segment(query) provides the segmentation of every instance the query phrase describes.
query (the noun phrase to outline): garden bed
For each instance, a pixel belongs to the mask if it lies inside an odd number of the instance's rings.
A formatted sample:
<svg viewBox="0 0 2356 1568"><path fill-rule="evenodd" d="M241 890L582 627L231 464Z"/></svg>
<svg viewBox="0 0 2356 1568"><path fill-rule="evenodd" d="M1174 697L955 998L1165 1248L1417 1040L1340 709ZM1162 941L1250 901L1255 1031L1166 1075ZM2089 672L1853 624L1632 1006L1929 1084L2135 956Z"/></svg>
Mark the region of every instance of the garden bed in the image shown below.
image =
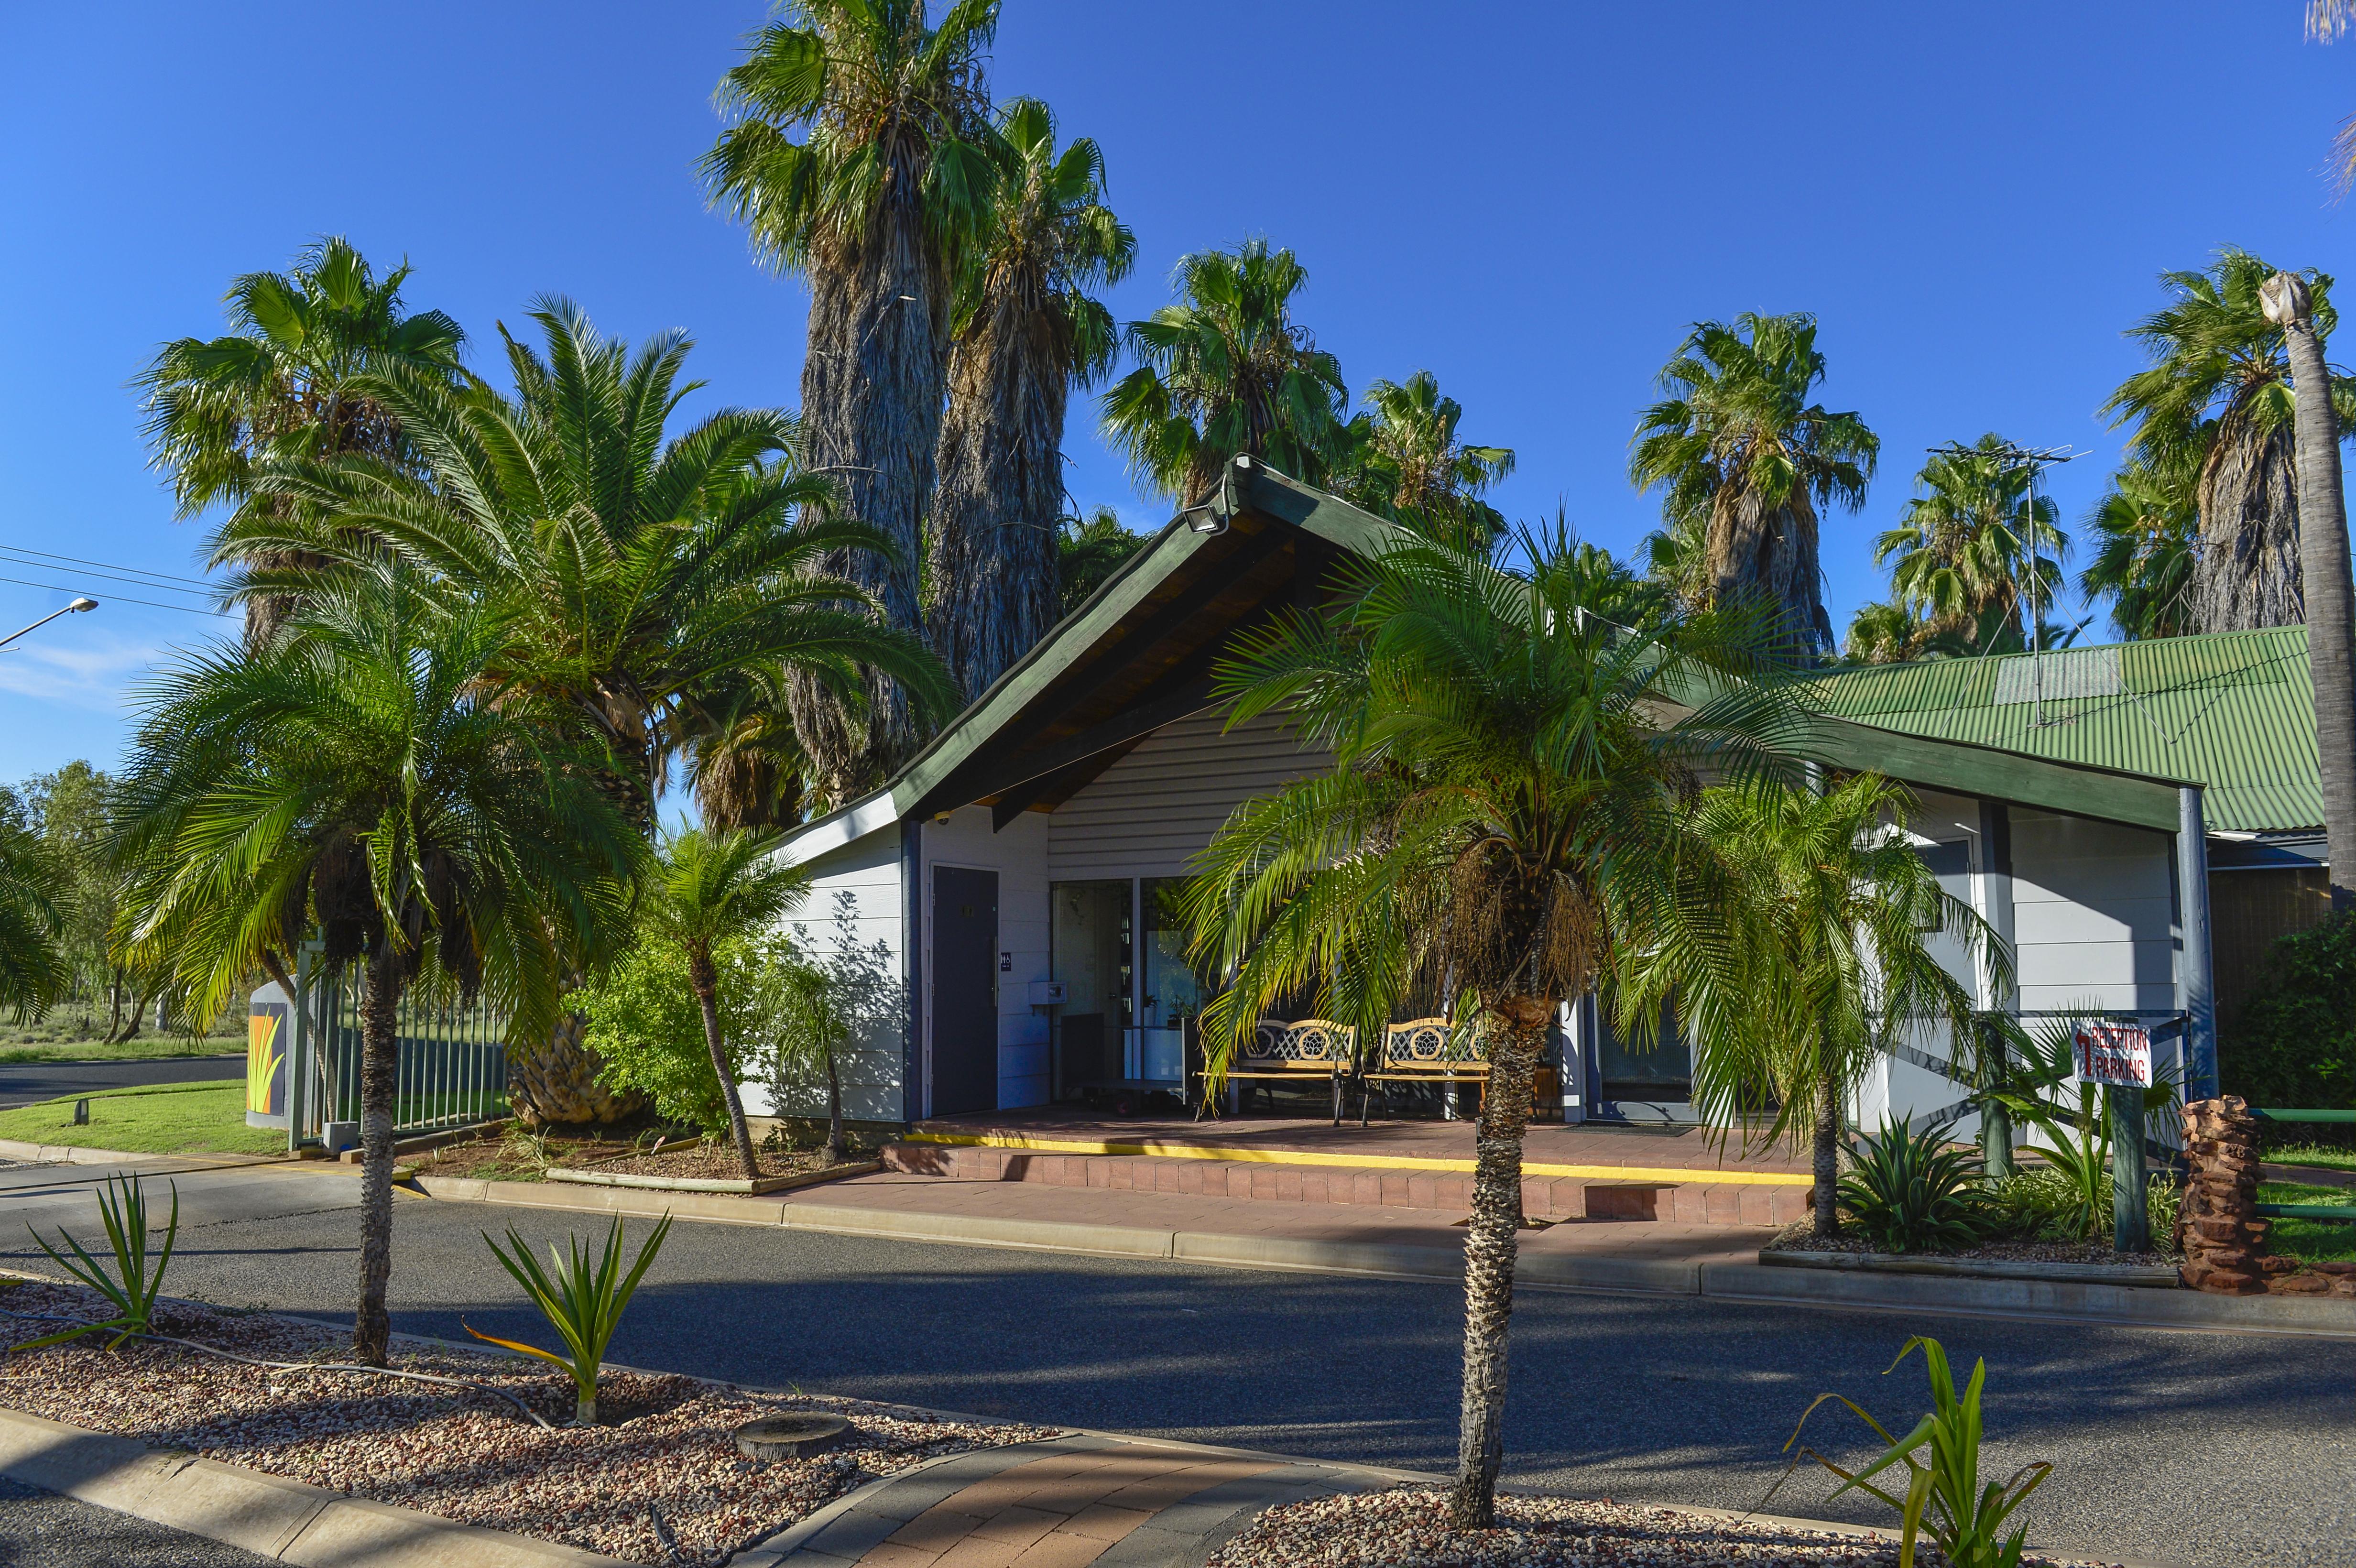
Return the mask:
<svg viewBox="0 0 2356 1568"><path fill-rule="evenodd" d="M1621 1563L1655 1564L1896 1564L1900 1550L1894 1532L1848 1534L1784 1523L1548 1497L1499 1496L1496 1530L1467 1533L1449 1527L1444 1491L1411 1487L1283 1505L1265 1512L1211 1557L1209 1568L1561 1568ZM2027 1557L2025 1563L2053 1563L2057 1559Z"/></svg>
<svg viewBox="0 0 2356 1568"><path fill-rule="evenodd" d="M475 1390L357 1372L270 1371L154 1341L131 1341L110 1354L96 1336L70 1345L9 1353L0 1363L0 1406L492 1529L518 1532L651 1565L722 1563L731 1552L787 1527L855 1486L940 1455L1048 1436L1042 1427L959 1423L898 1407L850 1400L759 1394L690 1378L610 1372L601 1381L600 1405L620 1419L591 1428L535 1425L500 1393L523 1402L553 1424L570 1418L574 1394L568 1376L516 1356L395 1342L394 1368L466 1380ZM349 1351L347 1332L280 1317L176 1303L159 1312L156 1331L263 1360L340 1361ZM795 1409L835 1412L853 1424L845 1445L813 1458L754 1463L736 1452L732 1434L745 1422ZM83 1288L20 1281L0 1287L0 1329L13 1342L63 1328L44 1315L87 1321L103 1315L102 1299Z"/></svg>
<svg viewBox="0 0 2356 1568"><path fill-rule="evenodd" d="M402 1163L418 1176L508 1181L546 1181L553 1169L705 1181L743 1181L742 1167L732 1146L724 1141L707 1144L691 1133L665 1142L658 1151L654 1134L619 1136L607 1132L535 1134L512 1129L403 1157ZM779 1147L773 1143L755 1150L763 1179L794 1178L826 1169L819 1151ZM864 1157L854 1148L849 1158L854 1162Z"/></svg>
<svg viewBox="0 0 2356 1568"><path fill-rule="evenodd" d="M1988 1241L1969 1248L1907 1253L1879 1245L1850 1230L1826 1240L1815 1235L1813 1218L1786 1226L1761 1248L1762 1252L1836 1253L1943 1260L1973 1260L2003 1263L2096 1264L2173 1267L2179 1260L2173 1252L2157 1251L2119 1254L2105 1242Z"/></svg>

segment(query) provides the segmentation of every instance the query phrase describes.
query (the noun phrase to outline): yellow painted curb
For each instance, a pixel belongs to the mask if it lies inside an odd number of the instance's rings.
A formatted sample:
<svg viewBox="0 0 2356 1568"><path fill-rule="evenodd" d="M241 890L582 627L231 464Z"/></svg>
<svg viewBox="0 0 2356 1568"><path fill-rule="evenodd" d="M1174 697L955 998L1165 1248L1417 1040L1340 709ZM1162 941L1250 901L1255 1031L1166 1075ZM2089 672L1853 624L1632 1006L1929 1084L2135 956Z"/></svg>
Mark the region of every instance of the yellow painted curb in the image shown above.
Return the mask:
<svg viewBox="0 0 2356 1568"><path fill-rule="evenodd" d="M915 1130L902 1136L901 1142L961 1147L984 1147L1082 1155L1146 1156L1276 1165L1461 1172L1475 1170L1475 1161L1459 1158L1329 1154L1312 1151L1249 1148L1148 1141L1126 1142L1044 1138L1008 1133L954 1134ZM1523 1175L1612 1180L1812 1187L1813 1177L1794 1173L1712 1170L1690 1168L1576 1165L1530 1162L1522 1166Z"/></svg>

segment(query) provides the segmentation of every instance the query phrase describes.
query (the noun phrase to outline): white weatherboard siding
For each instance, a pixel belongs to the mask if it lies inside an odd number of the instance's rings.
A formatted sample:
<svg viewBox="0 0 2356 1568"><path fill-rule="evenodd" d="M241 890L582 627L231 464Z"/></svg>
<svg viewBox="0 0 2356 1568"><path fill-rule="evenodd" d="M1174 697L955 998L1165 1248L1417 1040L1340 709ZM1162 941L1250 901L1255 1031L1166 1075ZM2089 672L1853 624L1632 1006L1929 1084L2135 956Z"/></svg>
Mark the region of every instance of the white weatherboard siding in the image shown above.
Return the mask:
<svg viewBox="0 0 2356 1568"><path fill-rule="evenodd" d="M2164 833L2016 807L2012 810L2015 925L2021 1007L2033 1029L2037 1011L2087 1007L2165 1013L2174 1008L2175 941L2171 837Z"/></svg>
<svg viewBox="0 0 2356 1568"><path fill-rule="evenodd" d="M1989 900L2002 880L1992 878L1977 800L1919 788L1907 828L1918 844L1965 844L1969 878L1961 889L1951 887L1984 921L1992 918ZM1891 1113L1910 1120L1945 1109L1963 1095L1964 1090L1941 1073L1890 1055L1877 1058L1858 1086L1850 1113L1852 1127L1870 1133ZM1944 933L1932 935L1927 944L1947 971L1968 987L1977 1006L1989 1006L1985 976L1977 973L1965 942ZM1944 1027L1925 1024L1912 1029L1908 1042L1927 1055L1945 1061L1955 1046ZM1978 1116L1973 1112L1954 1124L1953 1137L1976 1138Z"/></svg>
<svg viewBox="0 0 2356 1568"><path fill-rule="evenodd" d="M858 939L862 945L881 941L890 949L893 971L900 972L903 948L899 828L887 826L826 852L809 863L815 878L812 893L790 920L802 930L798 939L812 955L823 955L835 939L833 918L838 892L849 891L856 901ZM902 1081L904 1061L903 1029L897 1022L886 1022L840 1064L846 1117L855 1121L900 1122L904 1116ZM822 1117L829 1114L825 1086L820 1081L794 1086L783 1096L775 1096L766 1083L747 1083L743 1087L749 1114Z"/></svg>
<svg viewBox="0 0 2356 1568"><path fill-rule="evenodd" d="M1027 811L994 834L989 807L967 807L955 812L947 823L927 821L922 827L926 921L929 926L933 868L944 865L996 870L999 880L997 996L999 1061L998 1105L1002 1109L1045 1104L1048 1100L1048 1011L1029 1005L1029 984L1049 978L1048 905L1046 868L1049 817ZM926 1037L931 1039L933 965L926 932Z"/></svg>
<svg viewBox="0 0 2356 1568"><path fill-rule="evenodd" d="M1301 751L1288 724L1270 716L1223 734L1220 719L1206 715L1176 721L1157 731L1048 816L1046 863L1049 881L1107 878L1184 876L1193 869L1189 863L1242 802L1332 765L1329 753Z"/></svg>

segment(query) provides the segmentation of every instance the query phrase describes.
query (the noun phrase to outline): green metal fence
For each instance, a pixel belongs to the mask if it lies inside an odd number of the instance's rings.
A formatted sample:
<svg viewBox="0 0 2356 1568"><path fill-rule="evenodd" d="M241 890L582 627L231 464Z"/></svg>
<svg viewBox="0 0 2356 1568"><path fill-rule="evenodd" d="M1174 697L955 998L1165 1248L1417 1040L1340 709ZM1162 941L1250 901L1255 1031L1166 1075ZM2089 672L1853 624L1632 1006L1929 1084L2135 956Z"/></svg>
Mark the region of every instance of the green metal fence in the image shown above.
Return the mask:
<svg viewBox="0 0 2356 1568"><path fill-rule="evenodd" d="M493 1120L509 1115L505 1017L478 1003L468 1007L423 991L405 996L397 1012L394 1131L408 1136ZM359 1119L361 1093L360 979L355 965L329 977L308 952L303 955L297 979L305 998L290 1067L290 1145L319 1142L331 1123L355 1123Z"/></svg>
<svg viewBox="0 0 2356 1568"><path fill-rule="evenodd" d="M2260 1204L2254 1206L2259 1216L2316 1220L2356 1221L2356 1207L2321 1204ZM2262 1120L2284 1123L2356 1124L2356 1110L2250 1108L2250 1115Z"/></svg>

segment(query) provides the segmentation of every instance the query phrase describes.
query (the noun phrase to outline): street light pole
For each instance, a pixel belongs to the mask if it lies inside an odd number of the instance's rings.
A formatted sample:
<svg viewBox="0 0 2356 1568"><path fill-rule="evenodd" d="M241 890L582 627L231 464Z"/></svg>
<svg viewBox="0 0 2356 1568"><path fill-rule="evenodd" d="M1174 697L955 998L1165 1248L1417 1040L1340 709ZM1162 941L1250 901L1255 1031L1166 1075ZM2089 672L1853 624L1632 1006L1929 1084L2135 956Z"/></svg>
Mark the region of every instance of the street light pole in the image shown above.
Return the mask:
<svg viewBox="0 0 2356 1568"><path fill-rule="evenodd" d="M96 601L87 597L78 597L68 605L27 625L0 640L1 647L66 614L94 610L99 606Z"/></svg>

